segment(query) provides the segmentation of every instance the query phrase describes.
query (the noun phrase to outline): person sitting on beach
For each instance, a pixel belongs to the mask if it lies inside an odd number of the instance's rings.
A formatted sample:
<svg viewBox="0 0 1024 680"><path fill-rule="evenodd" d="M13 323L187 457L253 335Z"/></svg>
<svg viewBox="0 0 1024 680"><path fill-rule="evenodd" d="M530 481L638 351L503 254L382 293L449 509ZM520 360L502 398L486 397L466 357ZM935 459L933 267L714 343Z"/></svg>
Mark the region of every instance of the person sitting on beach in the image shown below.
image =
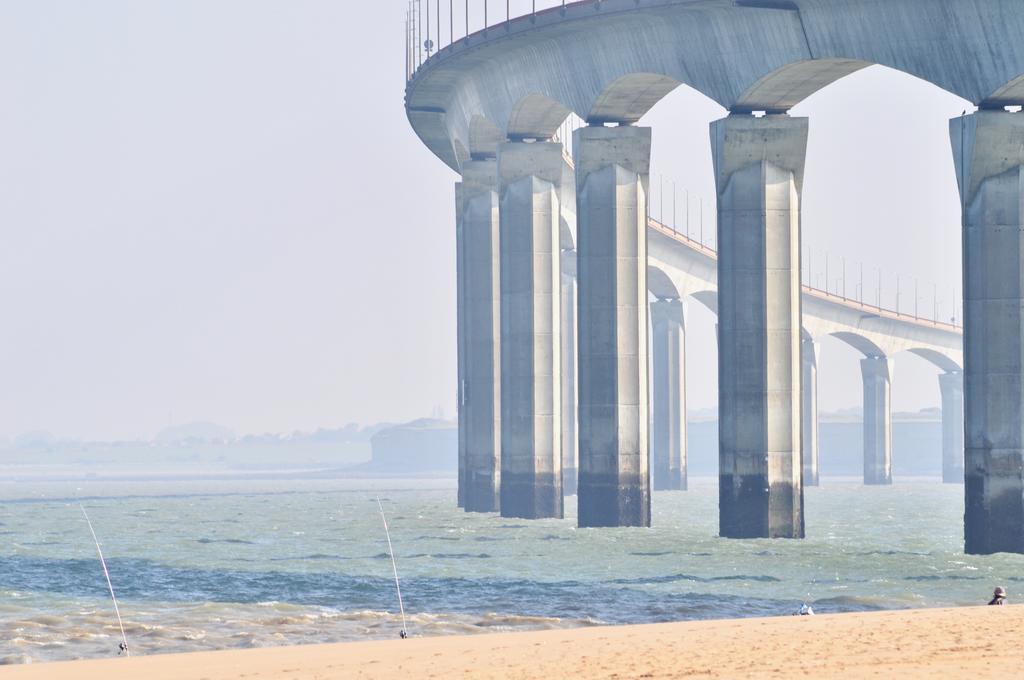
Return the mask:
<svg viewBox="0 0 1024 680"><path fill-rule="evenodd" d="M807 604L805 602L800 608L798 615L803 616L813 616L814 612L812 608Z"/></svg>
<svg viewBox="0 0 1024 680"><path fill-rule="evenodd" d="M994 595L993 599L987 604L992 605L1000 606L1006 604L1006 590L1001 586L995 588Z"/></svg>

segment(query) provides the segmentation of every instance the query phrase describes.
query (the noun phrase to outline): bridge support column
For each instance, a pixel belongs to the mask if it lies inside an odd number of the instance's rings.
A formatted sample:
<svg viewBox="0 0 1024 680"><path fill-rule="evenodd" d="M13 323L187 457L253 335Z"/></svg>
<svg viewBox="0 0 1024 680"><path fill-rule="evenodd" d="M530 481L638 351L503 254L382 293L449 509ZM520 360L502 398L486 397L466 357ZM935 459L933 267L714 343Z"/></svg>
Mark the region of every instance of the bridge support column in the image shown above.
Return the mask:
<svg viewBox="0 0 1024 680"><path fill-rule="evenodd" d="M802 343L802 448L803 486L819 486L818 415L817 390L818 380L817 372L819 344L806 338Z"/></svg>
<svg viewBox="0 0 1024 680"><path fill-rule="evenodd" d="M471 161L463 166L462 181L456 187L457 233L459 416L459 505L470 512L497 512L499 508L500 463L500 385L499 224L497 190L497 162L491 161Z"/></svg>
<svg viewBox="0 0 1024 680"><path fill-rule="evenodd" d="M800 201L808 131L807 118L731 115L710 125L718 198L720 485L720 535L730 538L802 538L804 534L802 473L800 461L801 413L801 291L799 277L800 227Z"/></svg>
<svg viewBox="0 0 1024 680"><path fill-rule="evenodd" d="M951 138L963 206L965 473L965 551L971 555L1004 552L1024 553L1024 256L1024 114L985 110L951 121Z"/></svg>
<svg viewBox="0 0 1024 680"><path fill-rule="evenodd" d="M653 426L652 449L652 478L654 490L685 490L687 486L686 461L685 352L685 324L683 303L677 299L655 301L651 306L651 314L653 334L653 385L652 396Z"/></svg>
<svg viewBox="0 0 1024 680"><path fill-rule="evenodd" d="M613 128L590 126L574 132L577 195L579 416L579 526L650 526L649 444L648 440L647 203L651 141L651 129L623 125Z"/></svg>
<svg viewBox="0 0 1024 680"><path fill-rule="evenodd" d="M565 274L567 260L571 261L574 269L576 255L575 251L562 251L563 271L561 287L561 311L562 317L561 330L562 336L561 353L562 369L561 374L562 384L562 440L561 440L563 492L565 496L574 496L577 492L578 464L577 429L577 369L576 334L577 329L576 306L576 281L574 277Z"/></svg>
<svg viewBox="0 0 1024 680"><path fill-rule="evenodd" d="M959 372L951 372L939 375L942 409L943 453L943 482L951 484L964 484L964 413L963 390L963 374Z"/></svg>
<svg viewBox="0 0 1024 680"><path fill-rule="evenodd" d="M891 360L884 357L867 357L861 363L863 382L863 419L864 485L892 485L892 437L891 406Z"/></svg>
<svg viewBox="0 0 1024 680"><path fill-rule="evenodd" d="M531 519L563 517L561 441L560 234L559 189L568 170L560 143L502 143L498 156L500 230L501 380L501 466L500 507L502 516Z"/></svg>

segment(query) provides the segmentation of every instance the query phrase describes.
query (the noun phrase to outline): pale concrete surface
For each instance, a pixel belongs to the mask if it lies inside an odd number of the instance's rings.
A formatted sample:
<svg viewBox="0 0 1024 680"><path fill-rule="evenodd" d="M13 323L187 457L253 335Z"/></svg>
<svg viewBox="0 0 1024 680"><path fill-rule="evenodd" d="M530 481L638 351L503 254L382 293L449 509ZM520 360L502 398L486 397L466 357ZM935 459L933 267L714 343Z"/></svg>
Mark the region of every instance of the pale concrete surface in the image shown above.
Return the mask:
<svg viewBox="0 0 1024 680"><path fill-rule="evenodd" d="M457 188L457 263L459 370L459 437L460 483L459 496L462 507L471 512L495 512L499 510L501 440L500 435L501 359L500 354L500 243L497 186L497 162L490 160L464 164L462 181Z"/></svg>
<svg viewBox="0 0 1024 680"><path fill-rule="evenodd" d="M820 350L820 344L810 339L803 339L802 346L802 450L803 482L805 486L819 486L818 431L818 357Z"/></svg>
<svg viewBox="0 0 1024 680"><path fill-rule="evenodd" d="M647 198L651 143L651 129L623 126L614 128L586 127L574 132L578 233L577 273L578 279L579 461L578 516L579 526L650 526L647 258Z"/></svg>
<svg viewBox="0 0 1024 680"><path fill-rule="evenodd" d="M474 154L493 153L498 140L509 137L549 138L571 110L586 120L635 122L674 87L685 83L730 110L784 112L821 88L870 64L879 64L912 74L975 103L1000 106L1024 102L1024 5L1000 0L795 0L774 8L724 0L591 0L517 20L444 49L418 71L407 90L408 117L425 144L453 169Z"/></svg>
<svg viewBox="0 0 1024 680"><path fill-rule="evenodd" d="M687 486L686 461L685 318L684 304L678 298L651 302L653 369L651 409L653 417L652 446L652 482L654 490L685 490Z"/></svg>
<svg viewBox="0 0 1024 680"><path fill-rule="evenodd" d="M577 362L576 339L577 328L576 305L576 284L575 277L566 275L566 269L571 269L575 274L575 260L576 254L574 250L562 250L563 268L561 290L562 373L562 438L561 443L563 496L574 496L577 492L578 464L577 415Z"/></svg>
<svg viewBox="0 0 1024 680"><path fill-rule="evenodd" d="M893 481L892 476L892 422L891 395L892 361L884 357L868 357L861 361L863 384L863 400L864 484L869 485L891 485Z"/></svg>
<svg viewBox="0 0 1024 680"><path fill-rule="evenodd" d="M809 337L816 340L831 334L867 356L878 355L892 356L908 351L921 357L945 371L960 371L962 366L962 332L959 327L882 309L804 286L801 303L803 327ZM664 226L652 221L649 230L649 287L652 294L660 298L693 297L717 314L717 253L692 241Z"/></svg>
<svg viewBox="0 0 1024 680"><path fill-rule="evenodd" d="M406 89L410 122L427 145L451 167L497 152L502 140L548 139L571 111L594 123L633 123L678 84L689 84L737 114L761 110L777 115L834 81L875 62L908 72L990 109L1024 102L1024 47L1014 37L1024 33L1024 6L992 0L796 0L769 7L762 3L725 0L656 0L642 5L626 0L576 3L477 34L446 49L420 69ZM771 367L799 371L792 347L785 362L779 348L792 342L800 327L799 306L804 305L803 327L812 339L831 333L871 358L912 351L952 374L964 365L957 331L946 324L929 323L806 289L801 301L800 286L787 297L770 293L764 314L797 309L797 321L766 335L764 365L766 386L781 375ZM729 291L743 289L742 267L724 267L722 296L714 292L715 268L737 255L728 244L719 263L701 249L687 249L653 229L647 269L650 291L665 299L693 296L713 309L737 310ZM814 435L800 426L800 375L786 388L766 387L760 411L742 412L742 418L756 422L764 415L763 447L769 454L763 465L782 480L799 462L799 439ZM741 158L725 174L741 176L744 161L757 162L770 174L764 186L778 189L777 169L788 171L795 206L784 209L798 215L799 183L785 144L770 158ZM786 514L800 504L784 484L762 486L769 507L779 498ZM625 418L626 432L646 440L646 418ZM564 219L560 227L563 249L575 245L575 225ZM780 288L783 269L768 266L763 289ZM723 323L723 344L742 345L729 322ZM723 375L755 380L733 365L723 360ZM566 193L573 185L563 182L556 191L563 209L572 201ZM1007 487L1000 498L1015 498L1024 518L1022 495ZM723 402L735 403L738 391L727 384ZM592 414L580 413L582 444ZM615 503L629 496L620 476ZM723 210L743 222L743 210L727 207ZM799 219L789 241L799 249ZM970 173L975 179L988 175L975 167ZM719 183L720 201L730 191ZM779 345L780 330L792 340ZM788 442L767 441L787 433ZM604 475L611 475L611 463L604 462ZM885 447L873 447L872 459ZM640 384L648 380L638 368ZM953 423L955 407L946 416ZM1004 474L999 485L1011 483Z"/></svg>
<svg viewBox="0 0 1024 680"><path fill-rule="evenodd" d="M510 143L500 146L498 158L500 231L501 379L501 466L500 509L502 516L532 519L563 516L561 437L561 360L560 185L569 174L560 143Z"/></svg>
<svg viewBox="0 0 1024 680"><path fill-rule="evenodd" d="M939 374L942 411L943 449L943 483L964 484L964 439L963 376L962 372Z"/></svg>
<svg viewBox="0 0 1024 680"><path fill-rule="evenodd" d="M990 111L981 112L951 121L951 137L964 210L964 391L965 419L966 549L968 553L1024 552L1024 261L1024 217L1022 208L1024 176L1024 114Z"/></svg>
<svg viewBox="0 0 1024 680"><path fill-rule="evenodd" d="M720 535L731 538L800 538L804 536L802 470L800 458L801 422L801 288L799 279L800 201L809 121L785 116L730 116L711 124L711 135L718 198L719 226L718 294L719 342Z"/></svg>

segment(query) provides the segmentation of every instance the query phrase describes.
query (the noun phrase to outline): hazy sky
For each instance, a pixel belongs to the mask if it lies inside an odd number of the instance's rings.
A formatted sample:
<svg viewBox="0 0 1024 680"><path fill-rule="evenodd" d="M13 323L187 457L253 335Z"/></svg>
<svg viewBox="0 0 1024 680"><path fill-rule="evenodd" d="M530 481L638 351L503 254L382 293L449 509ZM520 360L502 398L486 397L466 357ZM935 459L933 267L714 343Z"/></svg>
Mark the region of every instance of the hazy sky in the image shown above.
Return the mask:
<svg viewBox="0 0 1024 680"><path fill-rule="evenodd" d="M44 428L61 437L105 438L149 437L172 421L213 420L241 433L303 429L419 417L437 406L455 412L454 176L412 134L403 110L403 0L360 2L329 0L0 0L0 436ZM959 215L946 125L967 103L911 77L877 68L847 78L814 96L793 112L812 117L804 206L804 233L820 271L826 249L833 255L833 279L845 255L851 292L863 260L870 282L880 266L886 279L883 300L892 305L897 270L904 275L904 311L912 310L914 277L920 278L921 308L931 310L933 282L948 316L960 266ZM724 111L694 91L679 89L655 108L643 123L654 126L654 184L660 172L705 199L705 233L713 231L713 185L707 124ZM688 337L689 407L706 408L716 404L713 318L692 302ZM822 410L856 406L861 401L858 355L837 341L825 341L820 372ZM939 404L936 370L914 356L899 355L893 392L897 410Z"/></svg>

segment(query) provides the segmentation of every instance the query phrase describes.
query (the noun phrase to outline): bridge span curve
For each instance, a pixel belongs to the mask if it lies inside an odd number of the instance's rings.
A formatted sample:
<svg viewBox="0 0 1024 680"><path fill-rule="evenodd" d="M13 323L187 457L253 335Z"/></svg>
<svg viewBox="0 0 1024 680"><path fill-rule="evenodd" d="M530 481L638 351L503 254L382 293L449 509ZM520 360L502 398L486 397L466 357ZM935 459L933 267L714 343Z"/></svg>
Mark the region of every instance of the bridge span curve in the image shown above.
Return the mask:
<svg viewBox="0 0 1024 680"><path fill-rule="evenodd" d="M634 123L673 89L685 84L733 112L785 112L818 90L869 65L879 64L913 75L987 109L1024 104L1024 11L1012 0L655 0L586 0L516 18L452 42L410 74L406 103L412 125L430 149L456 171L469 156L496 153L497 136L470 135L474 117L482 118L506 138L549 139L570 111L589 121Z"/></svg>
<svg viewBox="0 0 1024 680"><path fill-rule="evenodd" d="M564 479L578 481L580 526L648 526L652 471L671 488L680 486L684 415L682 297L691 296L715 310L719 318L720 532L723 537L803 537L803 484L814 482L816 338L832 334L863 353L866 483L891 483L889 416L893 353L910 351L941 367L947 479L966 479L965 548L971 553L1024 552L1024 253L1024 2L998 0L586 0L500 22L452 41L424 61L412 55L422 36L414 32L407 44L406 111L417 136L458 174L460 501L468 510L497 510L516 517L561 516ZM950 121L951 152L957 169L964 228L964 329L962 350L957 329L804 288L799 280L801 205L809 120L788 115L791 107L829 84L875 63L910 74L975 103L978 111ZM717 185L718 254L694 247L647 219L652 131L637 122L673 88L692 87L729 110L709 131ZM573 134L571 165L555 133L572 112L588 123ZM649 340L656 369L648 385Z"/></svg>

